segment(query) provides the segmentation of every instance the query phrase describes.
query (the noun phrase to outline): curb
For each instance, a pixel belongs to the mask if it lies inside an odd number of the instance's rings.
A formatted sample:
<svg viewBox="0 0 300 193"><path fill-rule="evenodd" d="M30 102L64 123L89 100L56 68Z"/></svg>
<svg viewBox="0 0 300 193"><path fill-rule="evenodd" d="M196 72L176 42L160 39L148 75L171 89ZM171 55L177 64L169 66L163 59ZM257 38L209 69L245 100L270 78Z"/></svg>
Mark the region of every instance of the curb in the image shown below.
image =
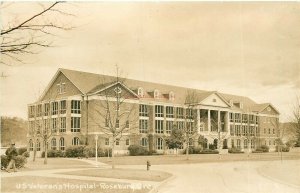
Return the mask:
<svg viewBox="0 0 300 193"><path fill-rule="evenodd" d="M163 181L158 185L153 188L153 189L148 192L150 193L157 193L159 190L161 188L168 182L176 178L177 177L173 175L167 179Z"/></svg>

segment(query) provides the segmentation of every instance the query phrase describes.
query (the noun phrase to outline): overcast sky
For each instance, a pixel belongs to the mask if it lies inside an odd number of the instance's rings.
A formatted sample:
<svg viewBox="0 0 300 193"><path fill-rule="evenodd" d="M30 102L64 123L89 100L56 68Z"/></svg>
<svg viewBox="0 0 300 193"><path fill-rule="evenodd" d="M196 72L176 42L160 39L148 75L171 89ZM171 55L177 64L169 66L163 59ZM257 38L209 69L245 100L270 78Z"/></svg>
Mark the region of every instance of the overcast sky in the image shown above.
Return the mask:
<svg viewBox="0 0 300 193"><path fill-rule="evenodd" d="M190 3L153 2L143 3L139 2L131 3L76 3L60 5L59 7L77 15L65 20L77 27L73 31L61 32L59 37L54 38L57 47L41 50L40 54L32 56L26 58L27 64L12 66L1 66L1 72L9 76L1 79L1 96L0 107L1 115L27 117L27 104L34 102L46 87L58 68L66 68L114 75L116 63L122 70L124 75L128 78L217 91L233 94L248 96L258 103L270 102L280 111L282 120L286 120L296 95L300 90L300 3L221 3L194 2ZM14 15L19 22L25 19L31 14L38 11L41 7L36 3L15 3L3 9L1 18L4 23ZM56 18L63 21L64 17Z"/></svg>

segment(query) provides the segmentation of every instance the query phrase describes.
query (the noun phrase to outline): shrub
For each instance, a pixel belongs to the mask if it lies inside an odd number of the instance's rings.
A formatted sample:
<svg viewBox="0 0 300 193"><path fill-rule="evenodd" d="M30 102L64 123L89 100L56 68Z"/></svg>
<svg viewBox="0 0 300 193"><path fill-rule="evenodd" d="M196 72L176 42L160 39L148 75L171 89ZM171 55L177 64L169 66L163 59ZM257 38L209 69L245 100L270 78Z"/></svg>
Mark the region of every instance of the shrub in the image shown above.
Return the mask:
<svg viewBox="0 0 300 193"><path fill-rule="evenodd" d="M149 154L147 150L147 149L142 146L138 145L131 145L128 147L129 153L131 156L143 155L147 155Z"/></svg>
<svg viewBox="0 0 300 193"><path fill-rule="evenodd" d="M256 149L254 152L256 153L263 152L269 152L269 147L265 145L262 145L257 148Z"/></svg>
<svg viewBox="0 0 300 193"><path fill-rule="evenodd" d="M206 149L202 150L199 154L217 154L220 152L217 150Z"/></svg>
<svg viewBox="0 0 300 193"><path fill-rule="evenodd" d="M48 150L47 153L47 157L65 157L65 152L61 150ZM45 152L43 151L41 155L42 158L46 157L45 156Z"/></svg>
<svg viewBox="0 0 300 193"><path fill-rule="evenodd" d="M229 148L228 151L230 153L244 153L241 149L236 147L231 147L233 148Z"/></svg>
<svg viewBox="0 0 300 193"><path fill-rule="evenodd" d="M17 149L18 155L23 155L24 152L27 152L27 148L26 147L22 147Z"/></svg>
<svg viewBox="0 0 300 193"><path fill-rule="evenodd" d="M22 155L27 158L30 156L30 153L27 151L24 152L20 155Z"/></svg>
<svg viewBox="0 0 300 193"><path fill-rule="evenodd" d="M204 149L201 147L195 147L191 146L193 147L189 147L189 154L198 154ZM184 152L185 154L186 152L186 148Z"/></svg>
<svg viewBox="0 0 300 193"><path fill-rule="evenodd" d="M290 148L287 146L282 146L281 149L282 152L289 152ZM280 153L280 149L277 145L276 147L276 150L274 151L278 152L279 151Z"/></svg>
<svg viewBox="0 0 300 193"><path fill-rule="evenodd" d="M211 150L215 150L216 148L217 147L213 144L209 144L209 149Z"/></svg>
<svg viewBox="0 0 300 193"><path fill-rule="evenodd" d="M19 155L15 157L16 164L15 162L15 164L17 168L21 168L24 167L27 162L27 160L25 156ZM1 169L3 169L7 167L9 162L7 156L5 155L1 155Z"/></svg>
<svg viewBox="0 0 300 193"><path fill-rule="evenodd" d="M67 148L66 151L66 157L84 157L84 146L71 146Z"/></svg>

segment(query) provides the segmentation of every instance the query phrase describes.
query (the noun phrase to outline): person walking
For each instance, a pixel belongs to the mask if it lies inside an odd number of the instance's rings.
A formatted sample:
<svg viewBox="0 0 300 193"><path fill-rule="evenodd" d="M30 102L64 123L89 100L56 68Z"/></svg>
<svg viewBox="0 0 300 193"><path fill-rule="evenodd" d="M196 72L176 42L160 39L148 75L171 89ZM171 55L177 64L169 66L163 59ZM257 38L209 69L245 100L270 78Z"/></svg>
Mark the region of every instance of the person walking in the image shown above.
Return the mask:
<svg viewBox="0 0 300 193"><path fill-rule="evenodd" d="M15 147L15 143L12 143L10 147L7 149L5 153L7 156L9 163L6 169L7 172L10 172L11 167L15 173L17 170L15 165L15 161L17 154L18 156L17 149Z"/></svg>

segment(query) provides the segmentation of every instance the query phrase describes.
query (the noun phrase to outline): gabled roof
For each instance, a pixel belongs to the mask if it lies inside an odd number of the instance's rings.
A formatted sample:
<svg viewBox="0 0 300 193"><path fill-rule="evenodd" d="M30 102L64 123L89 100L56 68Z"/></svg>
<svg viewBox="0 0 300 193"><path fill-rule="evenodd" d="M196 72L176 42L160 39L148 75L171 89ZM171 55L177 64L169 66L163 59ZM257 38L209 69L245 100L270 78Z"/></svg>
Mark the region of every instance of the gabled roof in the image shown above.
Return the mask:
<svg viewBox="0 0 300 193"><path fill-rule="evenodd" d="M269 103L263 103L261 104L257 104L253 105L251 111L257 112L261 112L265 110L266 108L270 106L278 113L280 112L271 104Z"/></svg>
<svg viewBox="0 0 300 193"><path fill-rule="evenodd" d="M214 91L207 91L195 89L162 84L149 82L130 79L126 79L124 83L129 90L136 95L139 87L143 88L144 92L144 97L140 98L141 101L146 100L144 101L154 100L160 102L173 103L180 104L184 104L187 92L187 91L191 91L196 93L197 97L199 103L211 95L214 94L218 95L231 109L244 112L260 112L264 110L268 105L270 105L278 112L271 104L262 104L258 104L249 98L248 97L221 93ZM60 73L64 74L81 92L83 94L89 94L94 93L100 90L110 86L116 83L116 77L107 75L103 75L92 73L85 72L66 69L58 69L57 73L53 78L48 87L49 88ZM155 89L159 90L161 98L155 100L151 94ZM241 109L235 106L230 104L230 101L243 103L243 108ZM172 91L175 95L175 99L171 101L165 96Z"/></svg>

